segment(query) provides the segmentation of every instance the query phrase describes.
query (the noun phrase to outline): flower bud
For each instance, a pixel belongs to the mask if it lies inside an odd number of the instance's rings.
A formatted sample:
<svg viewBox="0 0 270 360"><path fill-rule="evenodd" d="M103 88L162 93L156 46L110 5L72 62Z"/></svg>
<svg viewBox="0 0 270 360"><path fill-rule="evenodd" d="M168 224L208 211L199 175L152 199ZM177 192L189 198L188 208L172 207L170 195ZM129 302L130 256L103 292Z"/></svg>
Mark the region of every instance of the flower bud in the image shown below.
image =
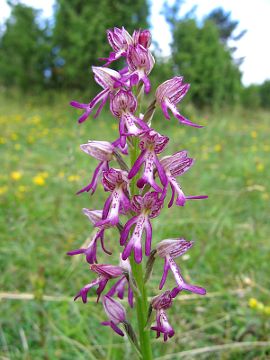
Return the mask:
<svg viewBox="0 0 270 360"><path fill-rule="evenodd" d="M103 297L103 303L104 309L110 320L111 321L115 324L117 324L125 321L126 319L126 312L124 307L117 301L106 295L104 296Z"/></svg>

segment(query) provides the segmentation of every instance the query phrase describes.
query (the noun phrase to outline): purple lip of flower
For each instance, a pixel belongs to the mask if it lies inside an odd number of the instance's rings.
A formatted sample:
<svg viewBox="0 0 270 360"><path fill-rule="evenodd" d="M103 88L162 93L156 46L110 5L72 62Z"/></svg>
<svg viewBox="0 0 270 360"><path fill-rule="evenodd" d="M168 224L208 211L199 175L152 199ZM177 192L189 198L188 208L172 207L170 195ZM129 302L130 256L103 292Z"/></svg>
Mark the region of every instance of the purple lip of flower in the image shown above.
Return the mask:
<svg viewBox="0 0 270 360"><path fill-rule="evenodd" d="M157 154L161 153L165 148L169 140L169 138L165 136L161 135L152 129L143 132L141 136L140 146L141 152L129 173L128 178L131 179L138 173L143 163L144 163L144 171L141 178L138 180L137 185L139 188L143 188L146 183L152 186L155 191L162 192L162 190L156 182L154 178L154 171L156 166L158 174L162 184L165 185L167 184L167 180L165 172L157 157Z"/></svg>
<svg viewBox="0 0 270 360"><path fill-rule="evenodd" d="M67 255L73 256L74 255L83 254L86 256L86 260L89 264L93 264L98 262L97 259L97 242L100 238L101 245L103 250L106 254L111 255L112 253L107 250L106 249L104 243L104 229L101 229L96 232L87 248L82 248L74 250L67 252Z"/></svg>
<svg viewBox="0 0 270 360"><path fill-rule="evenodd" d="M145 90L145 93L149 93L151 89L151 85L148 76L152 69L154 65L155 61L152 55L149 50L144 48L142 45L139 44L135 46L129 46L127 54L127 62L130 73L129 79L131 86L137 85L141 80L143 82Z"/></svg>
<svg viewBox="0 0 270 360"><path fill-rule="evenodd" d="M157 251L157 255L162 258L164 258L169 255L171 258L175 258L181 256L193 246L194 242L192 241L188 241L184 239L180 238L176 239L167 239L160 241L156 247Z"/></svg>
<svg viewBox="0 0 270 360"><path fill-rule="evenodd" d="M110 54L108 58L100 58L100 60L104 60L107 61L104 66L108 66L109 65L114 61L118 59L122 56L126 56L126 53L129 45L133 44L133 39L130 34L126 31L124 27L120 28L115 27L112 29L107 30L107 38L110 45L114 51L110 53Z"/></svg>
<svg viewBox="0 0 270 360"><path fill-rule="evenodd" d="M102 292L106 286L108 281L111 279L123 276L124 272L124 271L121 267L112 265L102 264L92 264L91 266L90 264L90 269L99 275L99 277L83 287L78 293L73 300L77 300L80 296L85 304L87 301L87 295L90 289L95 286L99 286L96 292L98 297L97 298L97 303L99 300L100 296Z"/></svg>
<svg viewBox="0 0 270 360"><path fill-rule="evenodd" d="M151 34L149 30L143 30L139 29L141 30L136 30L134 31L132 36L134 45L140 44L141 45L146 49L150 47L151 43Z"/></svg>
<svg viewBox="0 0 270 360"><path fill-rule="evenodd" d="M169 156L165 157L160 160L160 165L164 168L166 176L166 183L170 185L172 192L172 196L170 201L168 207L172 206L174 201L175 193L177 194L176 205L181 206L185 205L186 200L197 199L204 199L208 197L206 195L190 196L185 196L180 186L174 177L183 175L187 171L189 170L194 163L194 159L188 157L186 151L181 151ZM163 192L163 196L165 197L167 191L167 187L166 185Z"/></svg>
<svg viewBox="0 0 270 360"><path fill-rule="evenodd" d="M163 335L165 343L168 339L169 338L173 337L175 333L174 330L170 324L169 325L168 319L166 313L163 309L159 309L161 310L157 310L156 319L156 325L151 327L151 329L156 331L157 333L157 338L159 338L161 333Z"/></svg>
<svg viewBox="0 0 270 360"><path fill-rule="evenodd" d="M74 101L70 101L70 105L76 108L82 109L86 112L79 118L78 122L81 123L85 121L91 113L94 107L99 103L100 104L94 118L98 116L105 104L110 95L111 94L115 93L116 89L123 85L123 81L120 79L122 78L121 74L114 70L108 68L98 67L93 66L92 69L94 73L95 80L104 90L99 93L90 103L86 104L81 103Z"/></svg>
<svg viewBox="0 0 270 360"><path fill-rule="evenodd" d="M176 76L166 81L159 86L156 91L156 99L161 107L166 119L170 120L170 116L167 109L170 109L172 113L179 121L181 123L185 125L201 128L202 126L194 123L182 116L176 108L176 104L179 103L189 90L190 84L183 84L183 77Z"/></svg>
<svg viewBox="0 0 270 360"><path fill-rule="evenodd" d="M117 301L113 299L109 296L108 295L104 295L102 300L104 309L110 321L102 322L102 325L109 326L120 336L124 336L123 332L117 325L126 321L126 313L124 307Z"/></svg>
<svg viewBox="0 0 270 360"><path fill-rule="evenodd" d="M146 193L143 197L138 195L133 197L131 206L133 210L140 214L134 217L127 221L125 225L121 234L120 243L123 246L126 242L130 231L133 225L135 226L133 233L122 254L122 259L125 260L130 256L132 249L134 252L134 258L137 263L140 263L142 260L142 244L141 244L143 232L145 231L145 252L146 256L149 256L151 252L152 228L149 218L153 218L159 215L161 209L164 203L159 199L157 192L153 192L151 193Z"/></svg>
<svg viewBox="0 0 270 360"><path fill-rule="evenodd" d="M126 137L128 136L137 135L141 134L143 130L148 130L148 126L139 118L135 117L133 113L134 113L137 107L137 103L136 99L132 93L132 92L124 90L119 90L111 99L110 105L111 111L114 115L120 119L119 125L120 139L120 143L123 148L126 144Z"/></svg>
<svg viewBox="0 0 270 360"><path fill-rule="evenodd" d="M102 219L95 224L95 226L112 226L116 225L119 221L119 214L122 208L125 214L129 210L130 206L128 195L128 180L126 172L118 169L111 168L107 171L104 171L102 181L105 191L110 191L112 193L105 202L102 215Z"/></svg>
<svg viewBox="0 0 270 360"><path fill-rule="evenodd" d="M205 295L207 291L203 288L198 286L187 284L183 278L181 274L180 270L175 262L171 256L172 255L166 255L164 264L164 268L162 278L160 283L159 288L162 289L165 283L168 273L169 269L171 270L175 278L176 284L177 282L177 287L172 290L171 295L174 299L177 295L180 291L185 290L201 295Z"/></svg>

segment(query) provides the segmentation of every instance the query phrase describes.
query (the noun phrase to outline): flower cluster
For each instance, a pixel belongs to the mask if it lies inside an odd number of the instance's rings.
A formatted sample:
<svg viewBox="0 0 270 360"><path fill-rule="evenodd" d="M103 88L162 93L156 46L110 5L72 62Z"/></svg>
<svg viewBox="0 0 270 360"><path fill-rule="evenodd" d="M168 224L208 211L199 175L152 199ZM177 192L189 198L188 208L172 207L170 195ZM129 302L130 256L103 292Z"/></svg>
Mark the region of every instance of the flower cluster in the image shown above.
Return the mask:
<svg viewBox="0 0 270 360"><path fill-rule="evenodd" d="M152 219L158 217L165 203L169 206L184 206L187 200L207 198L203 195L185 195L177 179L190 169L194 162L185 149L171 155L162 156L169 142L169 137L157 132L150 124L156 107L160 106L166 119L170 119L169 111L183 125L201 127L181 115L177 106L189 89L189 84L184 83L182 76L176 76L162 83L155 92L155 99L142 115L138 111L138 102L143 93L148 94L152 88L149 77L155 61L149 49L151 42L151 33L147 30L135 30L132 36L123 28L115 28L107 31L108 41L113 50L107 58L103 58L106 62L104 66L92 67L95 81L103 88L87 105L73 100L70 105L84 111L78 121L82 123L96 110L95 119L99 114L107 101L112 114L118 121L119 133L115 141L89 141L81 146L82 151L99 161L90 182L77 193L89 192L94 193L100 183L108 194L102 210L82 209L91 222L95 230L87 248L70 251L68 255L84 254L92 272L97 276L81 289L75 297L75 300L79 298L85 303L90 290L96 286L97 302L109 283L110 287L102 299L105 311L109 319L102 325L109 325L117 334L124 336L120 327L123 323L125 329L129 328L126 312L121 303L115 300L114 295L123 300L126 290L129 306L133 307L133 298L139 290L133 273L134 265L142 263L144 256L153 264L153 259L159 258L164 259L164 268L160 283L160 291L164 286L170 270L175 278L175 287L154 297L150 304L151 311L156 310L156 324L150 328L157 332L158 338L162 333L165 341L174 335L174 331L168 320L166 312L172 305L174 298L184 290L201 295L205 295L205 289L187 283L184 279L175 259L184 254L194 243L181 238L163 240L152 250ZM112 253L105 248L105 233L108 228L114 228L119 232L120 264L98 264L97 245L99 241L103 250L108 256ZM119 72L107 67L120 58L125 59L125 66ZM127 160L129 156L133 159L129 168ZM167 196L171 196L169 202L166 201ZM133 266L129 265L131 256L132 260Z"/></svg>

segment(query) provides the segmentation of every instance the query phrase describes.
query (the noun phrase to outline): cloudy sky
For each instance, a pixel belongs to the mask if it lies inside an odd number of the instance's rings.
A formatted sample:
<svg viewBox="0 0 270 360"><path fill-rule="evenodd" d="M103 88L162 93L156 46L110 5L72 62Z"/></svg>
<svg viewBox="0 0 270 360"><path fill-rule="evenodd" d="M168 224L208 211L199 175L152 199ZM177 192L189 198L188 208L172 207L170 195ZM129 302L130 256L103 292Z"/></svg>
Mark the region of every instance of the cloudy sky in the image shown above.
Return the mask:
<svg viewBox="0 0 270 360"><path fill-rule="evenodd" d="M237 42L238 50L234 56L239 57L245 56L245 60L241 67L243 74L243 83L246 85L253 83L261 83L266 79L270 79L270 55L269 46L270 24L270 0L258 0L254 1L238 0L186 0L181 9L180 15L185 13L195 5L197 5L196 15L200 20L213 9L221 6L227 11L231 11L231 19L239 21L239 30L245 29L248 31L243 38ZM152 31L154 40L158 42L165 56L170 53L170 49L169 44L171 40L169 29L163 17L160 13L164 0L152 0L151 13L151 17ZM47 17L51 17L54 0L21 0L24 3L43 10L43 15ZM0 22L7 18L10 12L5 0L0 0Z"/></svg>

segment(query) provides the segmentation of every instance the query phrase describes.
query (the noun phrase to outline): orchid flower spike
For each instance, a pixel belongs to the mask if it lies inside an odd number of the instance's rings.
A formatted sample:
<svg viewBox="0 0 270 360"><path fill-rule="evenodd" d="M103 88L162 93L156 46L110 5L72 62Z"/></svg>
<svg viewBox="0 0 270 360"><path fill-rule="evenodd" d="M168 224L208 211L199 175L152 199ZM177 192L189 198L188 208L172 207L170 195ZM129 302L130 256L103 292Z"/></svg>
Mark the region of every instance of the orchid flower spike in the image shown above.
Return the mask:
<svg viewBox="0 0 270 360"><path fill-rule="evenodd" d="M126 321L126 313L125 309L120 302L117 301L113 299L109 296L108 295L104 295L102 300L104 309L110 321L102 322L102 325L106 326L110 326L118 335L123 336L125 336L123 332L117 325Z"/></svg>
<svg viewBox="0 0 270 360"><path fill-rule="evenodd" d="M170 116L167 109L170 109L174 117L176 117L179 121L181 123L185 125L201 128L202 126L194 123L189 120L180 114L176 107L177 104L181 101L188 91L190 86L189 84L183 84L183 76L177 76L166 81L159 86L156 91L156 98L157 102L161 107L166 119L170 120Z"/></svg>
<svg viewBox="0 0 270 360"><path fill-rule="evenodd" d="M138 43L146 49L147 49L150 47L151 43L151 34L149 30L143 30L139 29L134 31L132 36L133 40L133 44L136 46Z"/></svg>

